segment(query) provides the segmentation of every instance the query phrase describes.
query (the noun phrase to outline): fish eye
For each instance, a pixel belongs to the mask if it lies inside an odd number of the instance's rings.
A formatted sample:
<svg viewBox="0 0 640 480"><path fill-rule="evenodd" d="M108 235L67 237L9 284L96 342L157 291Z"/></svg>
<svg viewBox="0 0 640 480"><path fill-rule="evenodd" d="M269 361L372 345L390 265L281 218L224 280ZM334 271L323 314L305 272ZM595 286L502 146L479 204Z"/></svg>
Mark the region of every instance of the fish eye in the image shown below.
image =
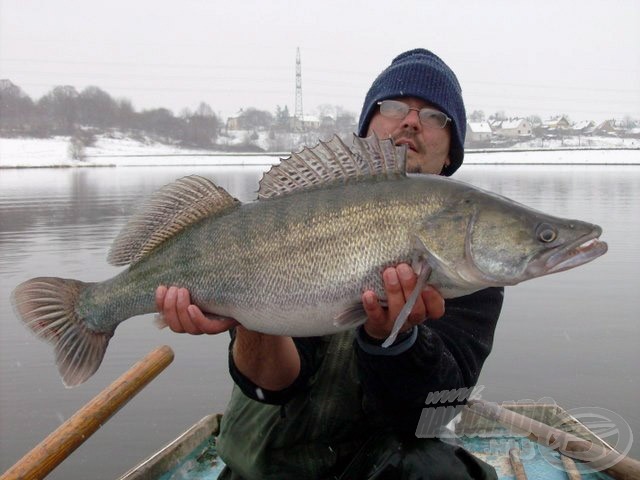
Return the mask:
<svg viewBox="0 0 640 480"><path fill-rule="evenodd" d="M551 225L547 223L540 223L536 229L536 235L538 239L542 242L547 243L553 242L557 237L557 230Z"/></svg>

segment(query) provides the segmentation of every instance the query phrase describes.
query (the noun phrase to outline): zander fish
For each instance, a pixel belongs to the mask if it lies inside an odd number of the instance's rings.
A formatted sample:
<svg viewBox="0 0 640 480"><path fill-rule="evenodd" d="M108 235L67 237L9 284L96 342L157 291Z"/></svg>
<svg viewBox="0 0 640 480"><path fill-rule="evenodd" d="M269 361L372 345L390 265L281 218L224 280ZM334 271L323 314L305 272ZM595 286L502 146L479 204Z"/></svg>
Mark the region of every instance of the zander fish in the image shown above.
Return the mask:
<svg viewBox="0 0 640 480"><path fill-rule="evenodd" d="M528 279L573 268L606 253L607 245L599 240L602 228L585 222L550 216L474 186L435 175L405 175L406 146L395 147L391 141L356 137L351 150L337 137L292 155L263 175L256 202L243 204L205 178L190 175L162 188L133 216L113 244L108 260L110 264L129 267L113 278L95 283L51 277L34 278L16 287L12 297L17 314L35 334L55 345L56 364L67 387L82 383L97 370L118 324L131 317L155 311L154 291L159 284L188 287L193 302L206 312L234 318L249 329L275 335L310 336L330 334L362 324L367 319L360 301L363 291L373 289L381 299L384 295L381 274L385 267L411 261L420 279L386 344L391 344L425 283L435 286L445 298L465 295L486 287L513 285Z"/></svg>

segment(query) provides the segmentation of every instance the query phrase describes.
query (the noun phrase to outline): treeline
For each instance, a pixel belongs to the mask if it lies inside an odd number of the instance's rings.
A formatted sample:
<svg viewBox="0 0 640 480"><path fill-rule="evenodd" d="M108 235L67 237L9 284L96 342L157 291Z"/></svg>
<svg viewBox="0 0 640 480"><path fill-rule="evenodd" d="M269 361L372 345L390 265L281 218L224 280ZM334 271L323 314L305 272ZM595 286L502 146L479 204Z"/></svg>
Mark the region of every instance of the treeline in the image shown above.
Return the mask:
<svg viewBox="0 0 640 480"><path fill-rule="evenodd" d="M56 135L70 136L75 149L91 145L98 134L117 131L133 138L150 137L157 141L189 147L251 150L261 150L255 143L259 137L258 132L268 132L268 149L282 150L294 147L293 142L313 133L319 136L337 133L348 137L354 131L356 119L354 114L338 106L324 105L319 107L320 117L313 120L296 121L290 114L287 106L276 108L275 115L270 112L251 107L241 110L238 115L225 121L217 116L209 105L203 102L193 111L184 108L177 117L167 108L158 108L137 112L129 99L116 99L97 86L90 86L78 92L73 86L56 86L37 101L32 100L20 87L7 80L0 80L0 135L7 136L49 137ZM240 145L229 143L234 130L248 132Z"/></svg>
<svg viewBox="0 0 640 480"><path fill-rule="evenodd" d="M19 136L48 137L54 135L66 135L75 136L89 143L92 134L116 130L142 135L151 135L163 141L201 147L209 147L215 144L221 124L219 119L207 104L201 103L195 111L184 111L182 115L177 117L168 109L160 108L136 112L129 100L112 98L108 93L96 86L89 86L79 92L72 86L58 86L54 88L37 101L32 100L22 89L8 80L0 80L0 133L6 136Z"/></svg>

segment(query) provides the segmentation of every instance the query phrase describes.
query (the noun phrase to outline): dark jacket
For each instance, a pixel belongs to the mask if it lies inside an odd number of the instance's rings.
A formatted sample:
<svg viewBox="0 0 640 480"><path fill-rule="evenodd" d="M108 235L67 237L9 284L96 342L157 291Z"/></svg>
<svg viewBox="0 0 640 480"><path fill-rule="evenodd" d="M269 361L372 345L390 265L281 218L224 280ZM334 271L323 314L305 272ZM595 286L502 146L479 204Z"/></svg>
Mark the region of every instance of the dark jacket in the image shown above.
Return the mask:
<svg viewBox="0 0 640 480"><path fill-rule="evenodd" d="M388 350L378 346L378 342L367 337L363 330L322 337L294 338L301 360L301 372L292 385L282 391L269 391L259 388L237 370L230 349L229 368L236 385L227 411L223 417L219 448L223 460L246 478L289 478L282 471L289 471L292 478L322 478L345 464L371 434L386 430L413 436L429 393L471 388L476 384L483 364L491 350L493 337L503 300L503 288L489 288L467 296L447 300L444 316L437 320L430 320L401 336Z"/></svg>

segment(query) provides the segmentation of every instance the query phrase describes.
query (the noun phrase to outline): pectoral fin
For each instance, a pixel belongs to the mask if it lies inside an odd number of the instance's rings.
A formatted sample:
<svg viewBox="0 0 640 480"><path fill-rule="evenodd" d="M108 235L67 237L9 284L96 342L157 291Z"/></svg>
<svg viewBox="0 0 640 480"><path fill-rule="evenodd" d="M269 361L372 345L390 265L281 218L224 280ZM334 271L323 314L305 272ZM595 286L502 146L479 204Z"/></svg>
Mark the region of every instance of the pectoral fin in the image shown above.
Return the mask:
<svg viewBox="0 0 640 480"><path fill-rule="evenodd" d="M367 319L367 315L361 302L357 302L348 307L334 318L334 325L344 327L354 328L364 323Z"/></svg>

